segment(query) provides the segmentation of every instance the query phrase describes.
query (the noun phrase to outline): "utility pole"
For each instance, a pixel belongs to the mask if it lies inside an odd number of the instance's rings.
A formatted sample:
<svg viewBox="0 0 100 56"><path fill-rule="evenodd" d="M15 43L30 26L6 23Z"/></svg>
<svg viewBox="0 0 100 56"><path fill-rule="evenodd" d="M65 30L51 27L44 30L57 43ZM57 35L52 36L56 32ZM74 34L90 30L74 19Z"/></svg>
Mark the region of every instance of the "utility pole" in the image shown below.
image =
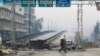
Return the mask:
<svg viewBox="0 0 100 56"><path fill-rule="evenodd" d="M31 7L28 8L29 14L28 12L29 23L28 21L29 29L29 36L31 33Z"/></svg>
<svg viewBox="0 0 100 56"><path fill-rule="evenodd" d="M29 27L28 31L30 32L28 32L30 36L31 32L31 7L28 7L28 19L29 19L28 23ZM30 41L29 39L28 46L29 48L30 46Z"/></svg>
<svg viewBox="0 0 100 56"><path fill-rule="evenodd" d="M80 1L78 0L77 9L77 17L78 29L78 44L77 42L78 47L81 46L82 48L82 44L83 32L83 7L82 0Z"/></svg>
<svg viewBox="0 0 100 56"><path fill-rule="evenodd" d="M83 49L84 47L82 42L83 34L84 36L83 31L83 5L92 5L94 1L95 2L97 0L93 0L89 1L90 2L86 4L82 2L85 0L79 0L81 1L77 0L78 4L77 2L77 17L78 29L78 40L76 41L78 41L77 45L82 47Z"/></svg>
<svg viewBox="0 0 100 56"><path fill-rule="evenodd" d="M47 22L48 30L50 30L50 25L49 18Z"/></svg>
<svg viewBox="0 0 100 56"><path fill-rule="evenodd" d="M12 36L11 35L12 44L11 44L14 49L15 45L15 42L16 44L15 37L16 26L15 23L15 4L13 3L11 8L12 12L12 18L11 25L12 23L12 28L11 32Z"/></svg>

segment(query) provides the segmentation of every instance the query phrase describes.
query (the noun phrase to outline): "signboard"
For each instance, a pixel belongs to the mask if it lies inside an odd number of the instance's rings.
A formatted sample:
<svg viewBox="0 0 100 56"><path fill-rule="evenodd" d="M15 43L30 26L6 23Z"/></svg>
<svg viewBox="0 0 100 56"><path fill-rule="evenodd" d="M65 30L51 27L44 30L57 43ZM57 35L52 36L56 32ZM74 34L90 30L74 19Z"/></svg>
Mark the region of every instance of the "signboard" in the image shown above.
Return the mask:
<svg viewBox="0 0 100 56"><path fill-rule="evenodd" d="M70 7L70 0L56 0L56 7Z"/></svg>
<svg viewBox="0 0 100 56"><path fill-rule="evenodd" d="M3 3L6 4L15 4L20 5L24 7L36 7L36 3L38 3L38 6L41 7L53 7L54 4L55 6L54 2L55 4L56 2L56 7L70 7L70 0L3 0Z"/></svg>
<svg viewBox="0 0 100 56"><path fill-rule="evenodd" d="M22 6L25 7L36 7L36 0L22 0Z"/></svg>
<svg viewBox="0 0 100 56"><path fill-rule="evenodd" d="M41 7L53 7L53 0L38 0L38 6Z"/></svg>
<svg viewBox="0 0 100 56"><path fill-rule="evenodd" d="M13 0L3 0L3 4L9 4L13 3Z"/></svg>
<svg viewBox="0 0 100 56"><path fill-rule="evenodd" d="M3 4L3 0L0 0L0 6L4 5Z"/></svg>
<svg viewBox="0 0 100 56"><path fill-rule="evenodd" d="M3 4L17 4L17 5L21 4L22 0L3 0Z"/></svg>
<svg viewBox="0 0 100 56"><path fill-rule="evenodd" d="M23 0L13 0L13 3L16 4L21 5L22 1Z"/></svg>

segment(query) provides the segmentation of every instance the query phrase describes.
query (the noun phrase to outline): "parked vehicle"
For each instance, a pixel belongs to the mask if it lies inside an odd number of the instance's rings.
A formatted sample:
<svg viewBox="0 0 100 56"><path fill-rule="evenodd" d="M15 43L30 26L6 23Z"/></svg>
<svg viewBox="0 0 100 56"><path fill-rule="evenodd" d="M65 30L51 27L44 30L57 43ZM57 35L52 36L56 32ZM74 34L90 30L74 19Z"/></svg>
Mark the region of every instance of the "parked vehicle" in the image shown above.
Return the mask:
<svg viewBox="0 0 100 56"><path fill-rule="evenodd" d="M66 49L69 50L75 50L76 48L75 44L71 41L66 41Z"/></svg>

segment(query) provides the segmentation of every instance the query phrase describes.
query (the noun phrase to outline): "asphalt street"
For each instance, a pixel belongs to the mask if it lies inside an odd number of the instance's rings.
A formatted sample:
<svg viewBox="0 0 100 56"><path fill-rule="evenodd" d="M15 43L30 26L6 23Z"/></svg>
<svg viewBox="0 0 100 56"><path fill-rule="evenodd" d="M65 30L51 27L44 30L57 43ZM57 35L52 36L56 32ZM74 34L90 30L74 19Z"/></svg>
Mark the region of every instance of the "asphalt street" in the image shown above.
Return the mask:
<svg viewBox="0 0 100 56"><path fill-rule="evenodd" d="M63 50L60 54L57 50L38 50L24 51L19 51L17 55L15 56L100 56L100 48L92 48L90 49L86 49L86 51L82 51L78 50L74 51L67 51L67 53L64 53Z"/></svg>

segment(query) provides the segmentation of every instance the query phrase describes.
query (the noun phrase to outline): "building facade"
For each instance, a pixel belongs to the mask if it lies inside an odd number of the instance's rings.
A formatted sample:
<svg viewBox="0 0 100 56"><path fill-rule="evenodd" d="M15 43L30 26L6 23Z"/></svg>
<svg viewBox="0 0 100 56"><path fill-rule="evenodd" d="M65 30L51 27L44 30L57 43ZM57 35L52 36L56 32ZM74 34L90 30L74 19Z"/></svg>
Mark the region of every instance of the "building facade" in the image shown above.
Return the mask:
<svg viewBox="0 0 100 56"><path fill-rule="evenodd" d="M20 5L15 5L15 12L19 14L24 15L24 11L25 13L24 9L25 11L24 7L21 7ZM1 7L11 10L12 10L12 5L2 5Z"/></svg>
<svg viewBox="0 0 100 56"><path fill-rule="evenodd" d="M34 32L33 28L33 24L36 19L34 11L34 7L30 8L29 7L25 7L24 10L24 14L26 17L26 21L25 19L26 23L26 24L28 28L28 34L32 34ZM29 25L30 23L30 27Z"/></svg>
<svg viewBox="0 0 100 56"><path fill-rule="evenodd" d="M14 13L12 13L12 11L6 8L2 7L0 7L0 30L1 36L3 40L3 41L10 40L11 40L12 35L11 32L13 28L12 23L12 19L14 18L15 19L14 24L15 22L15 29L14 30L15 34L15 38L17 38L23 36L27 34L28 29L25 23L26 16L25 18L25 16L21 14L16 12ZM14 17L13 18L13 16L14 16Z"/></svg>
<svg viewBox="0 0 100 56"><path fill-rule="evenodd" d="M0 33L3 40L4 41L11 40L12 38L12 34L13 36L12 32L14 32L15 37L16 38L14 39L19 38L26 35L36 33L36 29L35 29L37 25L36 26L35 22L39 23L36 21L40 21L35 17L34 8L35 7L31 8L27 7L23 7L16 5L15 6L15 12L12 11L12 6L10 5L4 5L0 7ZM29 25L30 23L30 27ZM30 28L30 32L29 30Z"/></svg>

